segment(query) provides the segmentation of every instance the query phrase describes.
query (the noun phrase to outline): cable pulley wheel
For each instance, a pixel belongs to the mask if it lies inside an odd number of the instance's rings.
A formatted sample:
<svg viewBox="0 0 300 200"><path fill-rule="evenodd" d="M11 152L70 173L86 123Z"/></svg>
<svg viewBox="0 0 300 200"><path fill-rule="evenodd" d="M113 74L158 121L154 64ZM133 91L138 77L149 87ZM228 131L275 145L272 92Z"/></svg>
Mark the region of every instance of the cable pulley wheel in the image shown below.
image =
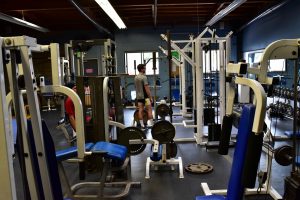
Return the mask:
<svg viewBox="0 0 300 200"><path fill-rule="evenodd" d="M190 173L201 174L208 173L212 171L213 170L213 166L209 164L205 163L192 163L194 164L190 164L185 167L185 170Z"/></svg>
<svg viewBox="0 0 300 200"><path fill-rule="evenodd" d="M146 146L146 144L129 144L129 140L137 139L141 140L146 139L146 136L144 132L138 128L136 127L127 127L124 129L122 129L118 135L117 143L121 145L123 145L127 147L130 155L135 155L139 154L145 150Z"/></svg>
<svg viewBox="0 0 300 200"><path fill-rule="evenodd" d="M153 139L158 140L160 144L163 144L171 142L175 136L175 127L169 121L161 120L163 121L159 121L154 124L151 131L152 137Z"/></svg>
<svg viewBox="0 0 300 200"><path fill-rule="evenodd" d="M286 145L280 147L276 149L275 148L274 157L277 163L283 166L286 166L290 165L293 161L293 147Z"/></svg>
<svg viewBox="0 0 300 200"><path fill-rule="evenodd" d="M162 118L163 118L169 115L170 111L170 109L168 105L164 104L161 104L157 106L156 111L157 115L161 117Z"/></svg>

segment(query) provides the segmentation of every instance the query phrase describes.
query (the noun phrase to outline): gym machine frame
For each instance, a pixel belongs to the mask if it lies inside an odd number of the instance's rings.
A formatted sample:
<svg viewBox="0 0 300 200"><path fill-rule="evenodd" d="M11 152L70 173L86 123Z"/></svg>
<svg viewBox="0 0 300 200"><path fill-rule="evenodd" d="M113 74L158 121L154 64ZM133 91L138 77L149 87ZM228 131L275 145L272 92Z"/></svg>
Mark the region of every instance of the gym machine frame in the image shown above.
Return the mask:
<svg viewBox="0 0 300 200"><path fill-rule="evenodd" d="M221 52L226 52L226 57L224 53L220 53L220 63L219 82L220 98L219 96L220 106L220 118L221 124L224 114L225 116L225 84L220 84L225 82L225 63L229 61L231 38L232 32L228 33L226 37L220 37L215 34L212 30L207 27L197 38L190 37L190 40L176 41L171 41L171 47L179 53L182 59L185 59L180 63L185 63L186 60L192 67L193 77L193 106L197 111L196 115L198 119L194 125L187 125L195 120L184 120L183 123L174 123L175 126L182 125L187 128L196 128L197 132L194 134L194 138L175 138L174 141L177 142L187 142L194 141L198 144L204 145L205 143L203 140L203 106L204 104L203 99L204 95L203 90L203 72L202 43L206 43L210 42L219 44L219 48ZM185 93L185 78L181 82L181 91L182 97L183 115L186 111L185 102L186 98ZM185 64L183 64L181 71L181 77L185 76ZM187 43L183 49L182 49L175 43ZM160 34L163 40L168 41L168 37L164 34ZM204 35L207 33L211 34L212 38L204 38ZM192 52L192 58L190 58L185 52ZM159 48L165 53L166 51L161 47ZM196 103L196 99L200 100L200 103ZM192 46L190 49L190 44Z"/></svg>
<svg viewBox="0 0 300 200"><path fill-rule="evenodd" d="M265 117L266 107L266 94L264 89L258 81L251 79L236 76L229 84L229 90L227 96L226 115L231 115L233 112L233 108L235 92L235 85L244 85L250 87L254 93L254 97L255 97L253 102L256 106L254 120L252 130L254 134L263 134L263 126ZM269 185L268 179L264 185L263 183L263 188L246 189L245 195L262 194L270 194L274 199L278 200L282 198L274 188ZM236 64L228 63L226 70L227 75L234 74L244 74L241 72L246 70L241 68L245 67L245 63L240 63ZM206 195L217 194L226 195L227 190L211 190L208 185L208 183L201 183L201 187Z"/></svg>
<svg viewBox="0 0 300 200"><path fill-rule="evenodd" d="M53 192L51 187L47 162L45 156L45 151L43 141L43 137L41 125L41 118L39 110L39 105L37 95L37 89L32 62L32 51L43 51L50 46L41 46L36 43L36 39L25 36L20 36L18 37L9 37L1 38L2 44L0 49L5 51L4 55L7 63L7 68L10 85L10 89L18 126L21 127L20 134L22 135L19 135L24 147L24 153L28 156L24 156L24 160L26 171L26 178L28 182L29 192L32 199L37 199L43 195L46 199L53 199ZM29 138L27 138L27 121L25 114L24 104L21 90L18 89L17 78L19 71L18 69L17 56L20 55L23 69L26 91L32 123L34 139L36 144L36 149L41 180L41 186L44 191L39 191L36 174L39 172L34 171L31 148L29 144ZM7 183L10 183L10 189L6 191L12 191L9 195L12 198L8 198L7 194L4 194L5 198L2 199L16 199L15 194L13 192L15 187L14 183L13 176L11 175L13 168L6 168L7 171L1 169L0 171L9 174L11 179L4 184L1 180L0 184L3 188L7 188ZM9 114L7 109L9 104L6 100L2 102L3 116L8 116ZM2 78L1 89L2 95L5 93L5 84ZM8 126L4 124L3 126L6 130L3 131L4 135L8 136L11 132L5 128ZM1 70L3 73L3 65L1 59ZM7 175L3 174L3 177L7 177ZM10 152L7 147L6 151ZM7 163L11 163L8 159ZM16 53L20 51L20 54ZM0 141L6 141L5 139ZM3 166L7 166L5 163ZM2 146L4 147L8 144Z"/></svg>
<svg viewBox="0 0 300 200"><path fill-rule="evenodd" d="M72 48L73 46L72 53L74 53L74 48L77 46L83 47L88 46L92 46L94 45L101 46L101 52L103 53L101 57L101 61L100 63L98 58L97 60L98 66L97 76L103 76L107 75L116 74L117 73L117 69L115 65L117 63L116 58L116 54L115 47L116 45L114 41L110 39L96 39L92 40L73 40L69 43ZM80 51L80 56L78 57L75 56L75 61L74 63L76 67L77 65L77 76L85 76L84 67L84 51Z"/></svg>
<svg viewBox="0 0 300 200"><path fill-rule="evenodd" d="M260 82L267 85L272 85L275 80L271 77L267 77L268 66L269 64L269 60L274 59L290 59L297 60L299 57L299 53L300 39L299 38L295 39L284 39L275 41L268 45L265 49L260 59L259 65L255 68L249 68L247 73L255 74ZM267 178L266 182L270 182L271 176L272 162L273 156L274 158L274 153L272 152L263 145L263 150L267 155L266 164L268 173L269 171L269 175ZM270 130L265 133L264 140L268 142L270 138L276 141L281 141L291 139L286 136L273 136ZM271 196L275 199L282 199L281 195L277 194L278 195ZM296 95L293 104L294 102L294 109L297 105L297 96ZM267 190L275 190L269 185L267 185ZM295 162L293 162L293 171L295 171ZM296 155L296 150L294 150L294 155ZM299 63L295 63L296 66ZM295 96L295 90L294 93Z"/></svg>

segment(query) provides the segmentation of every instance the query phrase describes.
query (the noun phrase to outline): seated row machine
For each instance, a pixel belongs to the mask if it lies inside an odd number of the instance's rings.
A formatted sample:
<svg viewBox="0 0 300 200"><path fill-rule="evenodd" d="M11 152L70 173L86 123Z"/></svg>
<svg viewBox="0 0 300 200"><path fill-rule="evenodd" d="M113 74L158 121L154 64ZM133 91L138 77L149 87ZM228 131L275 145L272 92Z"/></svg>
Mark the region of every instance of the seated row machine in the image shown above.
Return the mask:
<svg viewBox="0 0 300 200"><path fill-rule="evenodd" d="M110 167L112 161L118 162L120 168L126 168L127 172L127 177L130 177L130 171L129 166L125 166L128 164L127 149L125 146L120 145L102 141L95 143L86 143L85 146L86 153L91 155L96 154L101 155L104 161L103 169L101 173L100 182L82 182L71 186L69 182L63 166L63 161L65 161L77 157L78 150L77 147L71 147L55 152L55 147L51 135L45 122L42 120L42 125L44 140L45 147L47 154L46 156L49 164L51 164L51 170L50 174L52 187L54 187L56 192L55 199L62 199L62 193L61 184L58 178L59 176L66 186L67 184L66 192L65 196L69 198L76 198L119 199L128 195L131 187L133 186L140 187L141 183L139 182L132 182L127 180L120 182L106 182L106 177L109 171ZM123 191L118 194L111 195L104 195L104 187L124 187ZM92 195L82 194L76 194L82 187L97 187L97 193ZM32 129L30 120L28 123L29 134L32 134ZM52 161L57 160L57 163Z"/></svg>

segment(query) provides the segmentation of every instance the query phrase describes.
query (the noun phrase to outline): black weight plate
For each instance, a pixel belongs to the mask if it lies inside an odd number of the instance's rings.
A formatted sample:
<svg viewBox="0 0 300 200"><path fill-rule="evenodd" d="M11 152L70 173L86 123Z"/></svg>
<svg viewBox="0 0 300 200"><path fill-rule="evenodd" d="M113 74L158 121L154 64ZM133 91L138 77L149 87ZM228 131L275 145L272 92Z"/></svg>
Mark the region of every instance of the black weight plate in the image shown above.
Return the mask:
<svg viewBox="0 0 300 200"><path fill-rule="evenodd" d="M293 159L293 148L290 146L285 145L285 146L280 147L275 150L275 152L274 157L277 163L283 166L287 166L291 164L293 160L292 157Z"/></svg>
<svg viewBox="0 0 300 200"><path fill-rule="evenodd" d="M209 164L205 163L192 163L194 164L190 164L185 167L185 169L186 171L191 173L202 174L211 172L213 170L213 166Z"/></svg>
<svg viewBox="0 0 300 200"><path fill-rule="evenodd" d="M146 139L146 136L144 132L138 128L136 127L128 127L124 129L120 131L120 132L118 135L117 142L118 144L126 146L128 148L129 154L134 155L136 155L142 152L143 152L146 147L146 144L133 144L129 145L129 140L136 139Z"/></svg>
<svg viewBox="0 0 300 200"><path fill-rule="evenodd" d="M173 141L171 142L166 144L166 155L167 159L174 158L176 157L177 153L177 146L175 142Z"/></svg>
<svg viewBox="0 0 300 200"><path fill-rule="evenodd" d="M171 142L175 136L175 128L169 121L161 120L163 121L159 121L154 124L151 131L152 135L152 138L158 140L160 144L163 144Z"/></svg>
<svg viewBox="0 0 300 200"><path fill-rule="evenodd" d="M145 109L143 112L143 118L144 124L147 124L148 118L147 112ZM134 121L138 123L139 123L138 111L137 109L134 113Z"/></svg>
<svg viewBox="0 0 300 200"><path fill-rule="evenodd" d="M164 104L159 104L161 105L158 105L156 109L157 115L161 117L162 118L163 118L169 115L170 110L168 105Z"/></svg>

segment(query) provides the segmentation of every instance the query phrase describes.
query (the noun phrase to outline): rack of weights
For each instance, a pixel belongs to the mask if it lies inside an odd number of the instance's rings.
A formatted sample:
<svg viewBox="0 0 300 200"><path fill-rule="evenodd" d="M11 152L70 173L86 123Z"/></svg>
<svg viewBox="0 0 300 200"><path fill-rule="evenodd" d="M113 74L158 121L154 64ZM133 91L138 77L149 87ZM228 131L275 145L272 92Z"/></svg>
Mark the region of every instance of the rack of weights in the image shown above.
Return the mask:
<svg viewBox="0 0 300 200"><path fill-rule="evenodd" d="M294 97L294 93L293 89L288 88L284 87L275 87L273 91L273 94L274 98L278 98L276 99L276 103L271 103L267 108L269 117L277 117L281 119L288 118L293 119L293 114L294 110L293 105ZM297 123L300 124L300 108L297 108ZM298 95L297 99L299 103L300 101L300 88L298 85Z"/></svg>

